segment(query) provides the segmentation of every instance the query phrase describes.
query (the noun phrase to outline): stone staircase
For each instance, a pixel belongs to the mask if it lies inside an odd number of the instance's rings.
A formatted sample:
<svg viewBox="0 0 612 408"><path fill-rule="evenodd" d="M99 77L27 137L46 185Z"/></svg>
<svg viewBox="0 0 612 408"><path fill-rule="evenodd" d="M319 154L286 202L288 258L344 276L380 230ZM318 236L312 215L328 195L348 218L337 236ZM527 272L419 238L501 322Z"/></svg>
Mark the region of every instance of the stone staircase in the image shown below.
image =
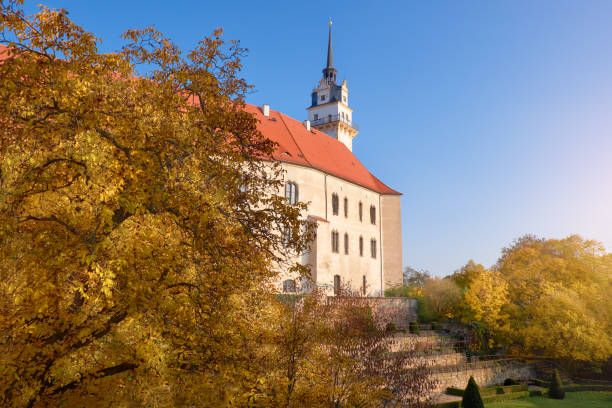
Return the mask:
<svg viewBox="0 0 612 408"><path fill-rule="evenodd" d="M572 382L570 377L566 373L564 370L556 365L553 360L549 359L530 359L529 362L534 368L534 378L548 382L552 377L555 368L559 373L561 379L564 384L568 384Z"/></svg>
<svg viewBox="0 0 612 408"><path fill-rule="evenodd" d="M399 332L395 334L390 341L389 347L390 351L395 352L405 349L411 349L416 350L414 364L424 364L428 366L438 383L434 391L440 393L445 392L448 387L465 388L470 376L474 377L478 384L483 387L501 384L507 378L526 380L534 377L535 373L532 365L518 359L497 359L490 361L481 361L473 357L468 360L465 350L456 338L441 330L420 330L419 334Z"/></svg>

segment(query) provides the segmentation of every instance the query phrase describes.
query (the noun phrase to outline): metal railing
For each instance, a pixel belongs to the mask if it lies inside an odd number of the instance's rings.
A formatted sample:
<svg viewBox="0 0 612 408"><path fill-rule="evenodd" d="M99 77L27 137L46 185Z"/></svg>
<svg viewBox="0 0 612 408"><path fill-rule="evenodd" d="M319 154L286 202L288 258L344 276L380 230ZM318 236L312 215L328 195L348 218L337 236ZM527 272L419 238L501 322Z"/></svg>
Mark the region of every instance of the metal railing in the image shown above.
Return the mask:
<svg viewBox="0 0 612 408"><path fill-rule="evenodd" d="M329 115L324 117L317 119L311 122L311 126L318 126L326 124L335 122L339 122L343 123L356 130L360 129L355 123L340 115Z"/></svg>

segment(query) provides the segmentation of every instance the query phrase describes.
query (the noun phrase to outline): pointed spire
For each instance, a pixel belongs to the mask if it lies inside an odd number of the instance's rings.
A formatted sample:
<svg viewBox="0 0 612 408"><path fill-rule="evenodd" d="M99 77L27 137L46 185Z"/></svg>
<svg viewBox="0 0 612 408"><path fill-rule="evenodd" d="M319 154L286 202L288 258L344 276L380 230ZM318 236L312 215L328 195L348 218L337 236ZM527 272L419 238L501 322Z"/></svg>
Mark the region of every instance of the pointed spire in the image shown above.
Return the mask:
<svg viewBox="0 0 612 408"><path fill-rule="evenodd" d="M332 22L330 18L329 25L329 36L328 43L327 64L327 68L333 68L333 61L332 40Z"/></svg>
<svg viewBox="0 0 612 408"><path fill-rule="evenodd" d="M328 52L327 55L327 64L323 71L323 77L325 81L329 84L336 84L336 70L333 66L332 38L332 22L330 17L329 26Z"/></svg>

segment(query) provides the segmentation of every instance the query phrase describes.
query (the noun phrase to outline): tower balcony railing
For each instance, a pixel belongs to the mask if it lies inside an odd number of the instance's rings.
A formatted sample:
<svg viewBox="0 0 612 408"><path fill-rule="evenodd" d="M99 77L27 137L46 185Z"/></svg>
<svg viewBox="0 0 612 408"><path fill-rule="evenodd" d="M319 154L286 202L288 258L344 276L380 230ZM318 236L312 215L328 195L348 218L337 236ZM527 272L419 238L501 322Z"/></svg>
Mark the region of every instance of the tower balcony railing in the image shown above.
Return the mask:
<svg viewBox="0 0 612 408"><path fill-rule="evenodd" d="M347 125L353 129L358 131L359 129L358 125L344 117L340 115L329 115L324 117L317 119L311 122L311 126L315 127L323 125L330 123L339 122Z"/></svg>

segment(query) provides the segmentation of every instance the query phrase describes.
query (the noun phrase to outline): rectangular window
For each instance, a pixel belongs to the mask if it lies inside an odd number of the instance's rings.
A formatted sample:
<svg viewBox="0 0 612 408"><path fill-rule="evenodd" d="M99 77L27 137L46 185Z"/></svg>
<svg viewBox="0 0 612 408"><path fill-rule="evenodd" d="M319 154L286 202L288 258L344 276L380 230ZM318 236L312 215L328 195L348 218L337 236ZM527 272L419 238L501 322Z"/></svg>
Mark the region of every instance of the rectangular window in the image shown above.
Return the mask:
<svg viewBox="0 0 612 408"><path fill-rule="evenodd" d="M359 237L359 252L360 256L363 256L363 252L364 246L363 237Z"/></svg>
<svg viewBox="0 0 612 408"><path fill-rule="evenodd" d="M375 259L376 259L377 253L377 248L376 241L375 239L371 239L371 257Z"/></svg>
<svg viewBox="0 0 612 408"><path fill-rule="evenodd" d="M339 200L338 195L334 193L333 195L332 193L332 211L333 215L338 215Z"/></svg>
<svg viewBox="0 0 612 408"><path fill-rule="evenodd" d="M334 253L338 253L339 251L339 233L336 231L332 231L332 236L331 234L332 242L332 252Z"/></svg>
<svg viewBox="0 0 612 408"><path fill-rule="evenodd" d="M346 219L348 216L348 200L345 196L344 201L344 215Z"/></svg>
<svg viewBox="0 0 612 408"><path fill-rule="evenodd" d="M344 253L348 255L349 251L349 240L348 235L346 232L344 235Z"/></svg>
<svg viewBox="0 0 612 408"><path fill-rule="evenodd" d="M318 114L314 114L314 121L318 120Z"/></svg>
<svg viewBox="0 0 612 408"><path fill-rule="evenodd" d="M326 95L321 95L321 101L325 101L326 99Z"/></svg>
<svg viewBox="0 0 612 408"><path fill-rule="evenodd" d="M371 224L376 224L376 208L375 206L371 206L370 209L370 216Z"/></svg>
<svg viewBox="0 0 612 408"><path fill-rule="evenodd" d="M362 202L359 202L359 218L360 222L362 222L363 214L363 207Z"/></svg>
<svg viewBox="0 0 612 408"><path fill-rule="evenodd" d="M341 279L339 275L334 275L334 295L340 295L341 287Z"/></svg>
<svg viewBox="0 0 612 408"><path fill-rule="evenodd" d="M367 290L367 282L366 277L364 274L362 277L362 292L363 296L366 296Z"/></svg>
<svg viewBox="0 0 612 408"><path fill-rule="evenodd" d="M286 185L285 192L285 197L287 201L288 204L296 204L298 201L298 187L296 183L292 182L288 182Z"/></svg>

